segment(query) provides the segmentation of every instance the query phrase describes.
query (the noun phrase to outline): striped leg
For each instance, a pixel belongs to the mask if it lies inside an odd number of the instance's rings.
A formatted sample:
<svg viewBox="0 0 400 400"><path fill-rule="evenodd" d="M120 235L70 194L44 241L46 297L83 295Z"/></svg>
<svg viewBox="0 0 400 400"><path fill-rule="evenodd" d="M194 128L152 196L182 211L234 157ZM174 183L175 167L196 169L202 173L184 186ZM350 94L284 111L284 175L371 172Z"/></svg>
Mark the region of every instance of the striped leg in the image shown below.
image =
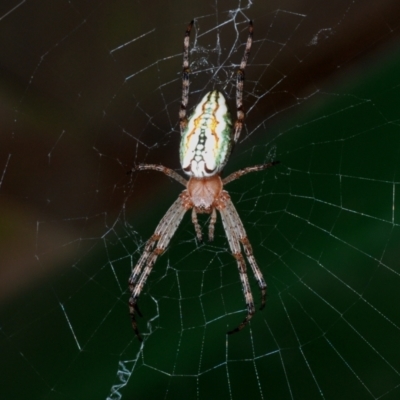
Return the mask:
<svg viewBox="0 0 400 400"><path fill-rule="evenodd" d="M172 205L162 219L156 228L155 232L146 244L145 249L137 264L133 270L128 282L131 295L129 302L129 310L133 329L139 340L143 341L139 333L135 316L135 310L140 316L141 314L137 306L138 299L146 281L159 255L163 253L167 247L172 237L179 225L187 209L183 205L180 196Z"/></svg>
<svg viewBox="0 0 400 400"><path fill-rule="evenodd" d="M261 291L261 304L260 309L263 309L265 307L266 299L266 293L267 285L265 281L261 271L254 257L252 247L249 241L243 225L241 221L240 217L236 209L230 199L226 203L226 209L227 213L230 217L231 223L238 238L243 247L248 261L252 269L254 275L257 281L259 287Z"/></svg>
<svg viewBox="0 0 400 400"><path fill-rule="evenodd" d="M183 59L182 82L182 99L179 113L181 134L185 128L187 124L187 118L186 113L188 101L189 93L189 76L190 72L189 63L189 42L190 32L193 26L194 21L191 21L187 28L185 33L184 44Z"/></svg>
<svg viewBox="0 0 400 400"><path fill-rule="evenodd" d="M131 170L133 171L137 171L152 170L164 173L166 175L172 178L186 187L187 183L187 181L181 176L173 170L162 165L154 164L138 164Z"/></svg>
<svg viewBox="0 0 400 400"><path fill-rule="evenodd" d="M237 262L240 277L247 309L247 314L244 320L234 329L228 332L228 334L236 333L245 327L255 313L255 309L254 302L247 274L245 261L241 253L239 236L231 216L231 208L221 206L220 210L221 217L231 251ZM231 203L231 202L227 194L224 202Z"/></svg>
<svg viewBox="0 0 400 400"><path fill-rule="evenodd" d="M240 66L239 70L237 71L236 88L236 97L237 115L237 119L235 123L234 141L237 142L239 138L243 125L245 114L243 107L243 90L245 75L244 71L246 67L252 44L253 34L253 26L252 21L249 21L249 32L247 41L243 57Z"/></svg>
<svg viewBox="0 0 400 400"><path fill-rule="evenodd" d="M257 165L250 167L245 168L241 170L239 170L229 175L223 179L223 185L225 185L239 178L248 173L261 171L271 167L280 163L279 161L275 161L265 164Z"/></svg>

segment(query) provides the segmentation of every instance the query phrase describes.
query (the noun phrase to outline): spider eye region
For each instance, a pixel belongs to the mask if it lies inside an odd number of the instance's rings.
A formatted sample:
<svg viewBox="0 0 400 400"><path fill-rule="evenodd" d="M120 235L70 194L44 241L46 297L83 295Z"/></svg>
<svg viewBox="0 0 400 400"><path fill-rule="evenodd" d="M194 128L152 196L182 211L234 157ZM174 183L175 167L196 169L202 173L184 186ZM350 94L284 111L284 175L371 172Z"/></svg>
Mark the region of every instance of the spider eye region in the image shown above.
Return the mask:
<svg viewBox="0 0 400 400"><path fill-rule="evenodd" d="M201 101L196 107L189 119L187 125L182 134L180 146L180 158L182 169L186 174L197 178L210 177L220 172L223 168L227 161L231 151L233 142L232 131L232 120L227 106L225 97L220 92L215 90L206 94Z"/></svg>

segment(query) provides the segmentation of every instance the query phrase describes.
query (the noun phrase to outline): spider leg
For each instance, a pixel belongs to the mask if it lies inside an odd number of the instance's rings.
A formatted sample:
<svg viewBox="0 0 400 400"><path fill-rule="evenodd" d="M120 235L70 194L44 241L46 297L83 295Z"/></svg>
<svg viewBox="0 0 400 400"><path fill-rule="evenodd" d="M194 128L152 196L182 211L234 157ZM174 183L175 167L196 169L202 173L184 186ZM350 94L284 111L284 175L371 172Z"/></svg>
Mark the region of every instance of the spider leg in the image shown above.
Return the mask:
<svg viewBox="0 0 400 400"><path fill-rule="evenodd" d="M184 40L183 62L182 79L182 99L179 114L181 134L187 125L187 120L186 111L188 102L189 92L189 76L190 72L189 63L189 42L190 32L193 26L194 21L191 21L186 30Z"/></svg>
<svg viewBox="0 0 400 400"><path fill-rule="evenodd" d="M158 257L164 252L187 210L183 205L180 196L172 205L161 220L152 236L147 242L143 253L134 269L129 279L129 289L131 293L129 301L129 309L133 330L140 341L143 341L139 333L135 316L135 311L141 316L137 303L138 299L152 268Z"/></svg>
<svg viewBox="0 0 400 400"><path fill-rule="evenodd" d="M237 119L235 123L234 141L237 142L239 138L243 125L243 121L245 117L245 113L243 107L243 90L245 75L244 71L246 67L252 44L253 34L253 26L252 21L249 21L249 32L245 49L244 54L242 58L239 70L237 71L236 86L236 97L237 115Z"/></svg>
<svg viewBox="0 0 400 400"><path fill-rule="evenodd" d="M212 210L209 226L209 231L208 233L209 237L209 241L213 241L214 239L214 234L215 224L217 219L217 215L216 210L214 207Z"/></svg>
<svg viewBox="0 0 400 400"><path fill-rule="evenodd" d="M227 334L232 334L238 332L244 328L253 316L255 312L255 308L252 294L250 286L246 269L246 265L243 257L241 253L237 253L233 255L236 258L239 270L240 277L243 288L246 304L248 312L245 318L236 328L232 330L227 332Z"/></svg>
<svg viewBox="0 0 400 400"><path fill-rule="evenodd" d="M237 231L230 214L232 209L223 207L220 210L221 217L228 240L231 251L237 262L240 277L247 308L247 314L244 320L234 329L228 332L228 334L236 333L245 327L255 313L255 309L254 302L248 278L245 261L241 253L240 242ZM230 202L228 196L225 201Z"/></svg>
<svg viewBox="0 0 400 400"><path fill-rule="evenodd" d="M194 226L196 234L197 237L200 242L202 241L202 233L201 228L198 222L197 214L195 209L193 206L192 211L192 222Z"/></svg>
<svg viewBox="0 0 400 400"><path fill-rule="evenodd" d="M260 311L265 307L266 299L266 293L267 285L260 269L253 254L252 246L249 241L243 225L235 207L229 198L225 203L226 207L226 211L229 216L231 223L234 228L239 240L243 247L247 258L257 282L259 287L261 291L261 302Z"/></svg>
<svg viewBox="0 0 400 400"><path fill-rule="evenodd" d="M279 161L275 161L268 163L245 168L246 169L239 170L229 175L222 180L223 184L224 185L225 185L239 178L248 173L261 171L271 167L280 163Z"/></svg>
<svg viewBox="0 0 400 400"><path fill-rule="evenodd" d="M187 181L181 176L173 170L162 165L154 164L137 164L139 165L135 165L133 169L128 172L141 171L148 170L152 170L164 173L166 175L172 178L186 187L187 185Z"/></svg>
<svg viewBox="0 0 400 400"><path fill-rule="evenodd" d="M132 293L133 288L136 283L143 268L151 254L156 243L159 239L159 235L153 234L150 239L146 242L145 248L143 252L134 269L133 269L129 279L129 286Z"/></svg>
<svg viewBox="0 0 400 400"><path fill-rule="evenodd" d="M246 256L252 269L261 291L261 304L259 309L261 310L265 307L266 301L266 295L267 285L265 281L261 271L257 264L257 263L253 254L252 247L247 237L240 238L240 242L241 242L245 251Z"/></svg>

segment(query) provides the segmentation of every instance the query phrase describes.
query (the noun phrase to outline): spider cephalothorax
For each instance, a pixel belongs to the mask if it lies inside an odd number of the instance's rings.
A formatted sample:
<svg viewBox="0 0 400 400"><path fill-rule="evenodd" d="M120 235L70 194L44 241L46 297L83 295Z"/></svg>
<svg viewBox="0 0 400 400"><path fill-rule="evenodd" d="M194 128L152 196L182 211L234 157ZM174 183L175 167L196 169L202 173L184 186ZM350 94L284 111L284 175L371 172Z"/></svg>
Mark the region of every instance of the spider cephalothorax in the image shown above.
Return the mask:
<svg viewBox="0 0 400 400"><path fill-rule="evenodd" d="M246 269L246 263L241 251L242 247L262 293L261 309L265 306L266 292L266 283L255 259L243 225L227 191L223 189L226 184L248 173L266 169L278 163L278 161L246 168L233 173L222 180L220 175L241 132L245 115L242 106L244 73L252 43L253 29L252 21L249 25L249 32L244 54L237 74L236 87L237 120L233 125L224 95L216 90L207 93L195 109L192 115L187 120L186 112L189 90L189 36L193 24L193 20L185 31L182 80L183 84L182 99L179 115L181 133L180 158L182 169L189 177L188 181L174 171L161 165L141 164L135 167L135 171L154 170L162 172L178 181L186 188L172 205L161 220L152 236L147 242L143 253L129 278L129 288L131 293L129 307L133 328L137 336L141 340L135 317L135 312L141 315L137 305L138 298L158 256L164 252L186 212L192 209L192 220L198 240L202 240L202 232L197 217L197 213L211 214L208 234L209 240L213 240L217 213L219 211L232 254L237 262L247 308L247 315L238 327L227 333L233 333L242 329L254 314L255 308Z"/></svg>

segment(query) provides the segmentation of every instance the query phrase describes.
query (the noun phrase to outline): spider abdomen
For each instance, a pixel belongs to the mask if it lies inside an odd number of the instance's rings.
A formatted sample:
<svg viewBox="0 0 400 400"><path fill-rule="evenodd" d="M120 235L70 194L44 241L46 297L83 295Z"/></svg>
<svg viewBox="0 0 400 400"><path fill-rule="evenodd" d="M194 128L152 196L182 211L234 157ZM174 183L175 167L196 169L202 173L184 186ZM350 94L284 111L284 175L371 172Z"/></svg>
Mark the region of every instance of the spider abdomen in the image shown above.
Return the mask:
<svg viewBox="0 0 400 400"><path fill-rule="evenodd" d="M230 154L232 146L232 123L230 114L228 110L225 98L219 91L215 90L206 94L197 106L189 119L186 127L182 133L180 148L180 160L183 171L190 176L198 178L209 177L221 172Z"/></svg>

